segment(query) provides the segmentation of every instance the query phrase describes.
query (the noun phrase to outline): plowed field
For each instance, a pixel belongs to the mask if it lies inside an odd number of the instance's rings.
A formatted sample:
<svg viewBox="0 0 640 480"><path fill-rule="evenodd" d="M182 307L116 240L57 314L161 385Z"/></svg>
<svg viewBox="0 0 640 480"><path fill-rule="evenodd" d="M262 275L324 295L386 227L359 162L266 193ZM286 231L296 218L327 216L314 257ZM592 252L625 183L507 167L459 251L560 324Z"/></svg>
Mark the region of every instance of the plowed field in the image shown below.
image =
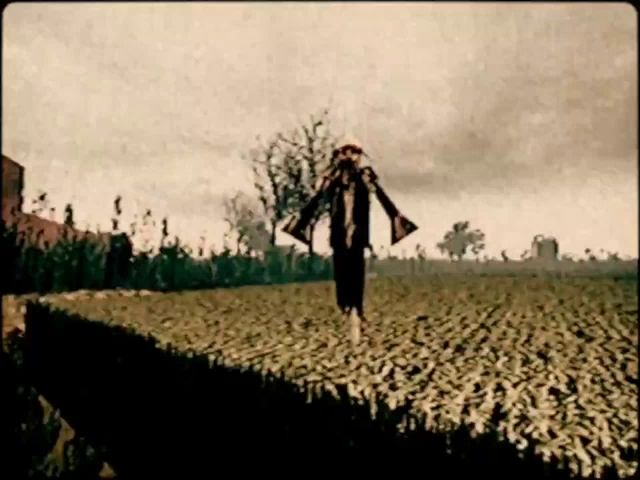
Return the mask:
<svg viewBox="0 0 640 480"><path fill-rule="evenodd" d="M343 384L352 397L370 405L373 416L381 403L408 411L397 428L443 430L463 425L478 433L491 429L522 450L532 444L541 457L560 459L578 474L598 476L603 467L613 465L626 477L637 469L637 413L638 349L637 282L596 279L555 280L536 278L445 277L441 278L384 278L372 280L367 288L367 315L362 344L354 349L349 343L347 327L335 311L332 284L326 283L130 296L109 296L80 302L73 295L49 297L48 302L96 321L126 326L180 349L197 351L230 365L283 374L289 381L302 385L311 400L317 390L332 391Z"/></svg>

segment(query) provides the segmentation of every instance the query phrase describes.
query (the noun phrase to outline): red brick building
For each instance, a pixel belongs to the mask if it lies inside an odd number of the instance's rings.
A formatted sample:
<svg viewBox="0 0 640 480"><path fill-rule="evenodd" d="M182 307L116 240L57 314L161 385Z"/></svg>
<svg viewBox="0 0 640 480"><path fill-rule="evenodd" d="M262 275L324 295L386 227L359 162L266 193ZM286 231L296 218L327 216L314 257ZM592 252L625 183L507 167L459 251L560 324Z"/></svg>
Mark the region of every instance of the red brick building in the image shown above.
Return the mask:
<svg viewBox="0 0 640 480"><path fill-rule="evenodd" d="M3 155L2 162L2 225L17 226L18 233L28 244L44 249L53 245L63 238L74 239L88 239L93 243L102 247L105 254L105 271L104 288L115 288L121 285L128 278L131 258L133 254L132 243L126 234L97 233L79 230L54 221L45 219L35 214L23 212L23 194L25 171L24 167Z"/></svg>
<svg viewBox="0 0 640 480"><path fill-rule="evenodd" d="M24 183L24 167L10 159L10 158L4 155L2 157L2 218L5 222L9 217L12 210L18 212L22 210L23 199L22 194Z"/></svg>
<svg viewBox="0 0 640 480"><path fill-rule="evenodd" d="M22 212L24 200L23 195L25 172L24 167L3 154L2 159L2 220L5 225L17 225L19 232L25 234L28 241L35 243L41 247L54 244L66 234L70 238L74 237L79 238L88 237L102 244L108 248L112 237L109 233L98 234L91 232L83 231L46 219L34 214Z"/></svg>

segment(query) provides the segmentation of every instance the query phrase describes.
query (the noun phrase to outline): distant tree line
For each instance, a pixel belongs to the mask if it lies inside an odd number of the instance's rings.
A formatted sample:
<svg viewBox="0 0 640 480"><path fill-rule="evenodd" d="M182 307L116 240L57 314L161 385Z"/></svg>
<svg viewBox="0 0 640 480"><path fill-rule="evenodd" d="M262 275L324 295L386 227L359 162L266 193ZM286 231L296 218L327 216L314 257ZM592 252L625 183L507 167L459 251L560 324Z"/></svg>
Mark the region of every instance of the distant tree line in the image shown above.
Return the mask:
<svg viewBox="0 0 640 480"><path fill-rule="evenodd" d="M258 137L247 158L254 176L254 196L246 192L237 192L225 199L222 206L228 230L225 236L233 241L225 244L221 252L206 248L204 235L196 249L182 243L179 236L170 236L168 218L162 218L159 245L154 245L152 232L157 227L151 209L146 209L139 222L135 218L125 233L122 223L122 199L119 195L114 201L111 222L112 240L109 246L95 244L85 238L64 238L55 244L39 248L30 236L38 236L40 232L21 233L15 225L2 225L2 291L15 293L60 291L82 289L124 288L162 290L187 289L330 279L332 274L330 258L314 253L313 241L306 252L299 252L293 247L282 247L277 244L277 231L282 222L301 208L310 198L320 175L328 167L336 139L331 130L329 112L325 110L319 114L313 115L288 132L279 132L264 141ZM435 246L442 254L454 263L459 263L472 256L478 264L493 261L485 255L485 234L478 228L472 229L469 221L457 221ZM369 273L399 272L416 273L429 271L426 249L418 244L412 257L403 259L373 251L369 260ZM32 213L42 215L48 211L53 219L55 213L45 192L40 192L32 202ZM601 251L600 259L589 248L584 253L590 262L606 259L613 262L621 260L616 253ZM64 225L76 228L73 207L68 203L64 209ZM312 233L320 221L328 215L328 202L324 202L311 224ZM511 259L503 249L497 262L510 263ZM532 252L526 249L520 256L520 260L531 260ZM559 259L565 262L582 261L566 254ZM141 239L141 248L134 252L132 245L135 238Z"/></svg>

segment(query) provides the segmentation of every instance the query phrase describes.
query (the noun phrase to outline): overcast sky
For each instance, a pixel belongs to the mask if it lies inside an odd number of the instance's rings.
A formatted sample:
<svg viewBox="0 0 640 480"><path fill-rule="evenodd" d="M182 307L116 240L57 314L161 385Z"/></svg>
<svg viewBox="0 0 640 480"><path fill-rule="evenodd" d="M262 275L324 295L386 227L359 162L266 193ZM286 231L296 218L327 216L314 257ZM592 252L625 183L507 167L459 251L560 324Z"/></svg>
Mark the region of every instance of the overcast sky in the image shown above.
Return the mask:
<svg viewBox="0 0 640 480"><path fill-rule="evenodd" d="M628 4L475 4L396 3L304 3L12 4L3 12L2 151L26 167L26 199L45 189L60 213L66 202L73 202L79 223L108 227L115 195L122 194L126 219L149 205L156 217L170 216L170 229L193 242L205 230L209 241L220 247L224 228L221 199L239 189L252 192L251 170L243 157L254 145L256 135L268 136L295 126L300 119L329 106L336 132L354 134L371 154L382 183L401 211L421 228L393 250L411 252L418 241L436 256L435 244L455 221L468 220L487 234L487 254L496 255L504 248L514 258L527 248L535 234L554 235L562 252L582 253L585 248L613 250L628 255L638 256L637 12ZM373 206L372 233L374 246L389 245L389 224L379 206ZM326 228L316 236L319 251L328 248Z"/></svg>

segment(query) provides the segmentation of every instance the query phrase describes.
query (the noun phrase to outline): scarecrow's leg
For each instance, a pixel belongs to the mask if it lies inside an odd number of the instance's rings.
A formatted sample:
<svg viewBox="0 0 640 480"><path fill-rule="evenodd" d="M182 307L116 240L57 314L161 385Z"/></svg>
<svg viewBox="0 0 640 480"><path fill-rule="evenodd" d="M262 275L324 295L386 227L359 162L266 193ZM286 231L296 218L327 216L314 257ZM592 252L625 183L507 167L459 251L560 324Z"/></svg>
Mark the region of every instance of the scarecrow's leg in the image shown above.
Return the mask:
<svg viewBox="0 0 640 480"><path fill-rule="evenodd" d="M350 321L350 331L351 341L354 346L359 344L361 337L361 320L355 309L351 309L349 317Z"/></svg>
<svg viewBox="0 0 640 480"><path fill-rule="evenodd" d="M353 308L361 317L363 314L363 303L365 280L365 269L364 250L360 248L351 248L346 251L344 264L345 276L345 302L348 308Z"/></svg>
<svg viewBox="0 0 640 480"><path fill-rule="evenodd" d="M334 278L336 294L337 304L341 312L344 313L347 306L347 298L348 278L346 278L348 274L347 264L345 265L346 256L344 251L340 249L336 249L333 253L333 258Z"/></svg>
<svg viewBox="0 0 640 480"><path fill-rule="evenodd" d="M361 248L350 248L347 255L348 259L346 268L348 269L348 307L350 307L350 331L352 344L356 345L360 342L361 336L361 324L363 313L364 275L364 250Z"/></svg>
<svg viewBox="0 0 640 480"><path fill-rule="evenodd" d="M365 266L364 249L353 249L350 268L352 273L352 306L356 309L358 316L363 317L364 313L363 303L364 301L365 279Z"/></svg>

